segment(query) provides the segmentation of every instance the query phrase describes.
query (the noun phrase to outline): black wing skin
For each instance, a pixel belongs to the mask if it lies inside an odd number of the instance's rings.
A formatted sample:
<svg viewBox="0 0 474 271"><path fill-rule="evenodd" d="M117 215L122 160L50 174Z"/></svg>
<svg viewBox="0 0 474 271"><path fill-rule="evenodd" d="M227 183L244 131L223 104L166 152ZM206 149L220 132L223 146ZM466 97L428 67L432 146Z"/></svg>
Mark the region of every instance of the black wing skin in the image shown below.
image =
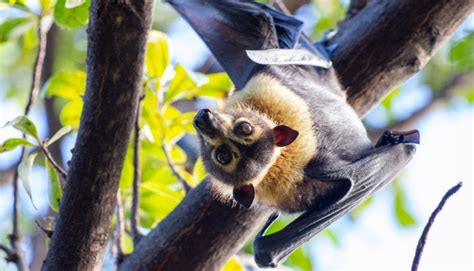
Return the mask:
<svg viewBox="0 0 474 271"><path fill-rule="evenodd" d="M267 236L263 236L265 228L257 236L254 243L255 261L261 267L276 267L292 252L315 235L360 204L360 203L392 180L414 155L419 139L419 132L415 130L404 133L405 139L397 134L385 138L383 144L366 154L362 158L335 171L318 176L317 179L346 184L342 186L344 191L339 199L334 198L335 202L322 208L315 208L305 212L286 227L280 231ZM268 227L275 218L273 215L265 226Z"/></svg>
<svg viewBox="0 0 474 271"><path fill-rule="evenodd" d="M245 85L263 66L252 62L246 54L246 50L258 50L276 48L294 48L300 38L302 22L292 17L287 16L265 5L249 1L227 0L167 0L189 23L207 45L219 63L229 75L237 89L242 89Z"/></svg>

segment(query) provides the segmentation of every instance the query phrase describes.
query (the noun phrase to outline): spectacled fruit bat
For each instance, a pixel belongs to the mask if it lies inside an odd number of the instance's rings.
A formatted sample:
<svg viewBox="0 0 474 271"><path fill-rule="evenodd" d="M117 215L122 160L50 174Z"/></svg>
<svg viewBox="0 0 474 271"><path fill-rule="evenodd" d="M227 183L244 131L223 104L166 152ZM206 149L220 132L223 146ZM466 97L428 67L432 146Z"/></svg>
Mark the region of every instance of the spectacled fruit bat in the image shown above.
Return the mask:
<svg viewBox="0 0 474 271"><path fill-rule="evenodd" d="M229 99L223 109L216 110L202 109L197 114L194 123L200 142L201 153L209 178L209 186L217 198L227 201L234 200L247 208L270 208L276 211L269 219L254 241L255 261L261 267L275 267L293 251L393 179L414 155L419 139L419 131L397 132L386 132L374 146L369 139L366 130L357 115L347 102L330 61L331 50L325 41L313 44L301 32L302 22L284 14L266 5L249 1L225 0L167 0L193 28L207 45L217 60L235 84L236 92ZM287 213L304 212L281 231L265 236L265 231L278 216L278 210Z"/></svg>

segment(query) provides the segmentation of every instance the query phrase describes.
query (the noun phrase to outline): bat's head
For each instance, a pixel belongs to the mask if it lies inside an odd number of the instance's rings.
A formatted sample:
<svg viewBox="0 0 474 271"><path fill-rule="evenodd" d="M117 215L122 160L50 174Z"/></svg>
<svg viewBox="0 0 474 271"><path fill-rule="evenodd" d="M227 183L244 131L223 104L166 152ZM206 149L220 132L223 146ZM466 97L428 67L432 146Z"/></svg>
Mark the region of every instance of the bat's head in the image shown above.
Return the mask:
<svg viewBox="0 0 474 271"><path fill-rule="evenodd" d="M256 112L249 110L226 110L225 112L213 111L206 109L198 111L193 123L200 140L201 153L207 172L217 180L233 186L239 186L245 184L251 184L255 185L261 180L280 153L280 148L290 144L297 138L298 132L284 125L276 125L269 119L265 116Z"/></svg>

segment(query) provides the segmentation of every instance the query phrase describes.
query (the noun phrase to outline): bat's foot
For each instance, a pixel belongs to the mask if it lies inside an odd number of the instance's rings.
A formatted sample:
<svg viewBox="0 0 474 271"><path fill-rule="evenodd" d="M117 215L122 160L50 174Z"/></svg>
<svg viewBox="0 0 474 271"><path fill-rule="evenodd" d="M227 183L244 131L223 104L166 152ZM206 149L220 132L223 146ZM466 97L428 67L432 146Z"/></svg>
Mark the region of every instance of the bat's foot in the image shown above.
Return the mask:
<svg viewBox="0 0 474 271"><path fill-rule="evenodd" d="M330 62L334 53L337 49L338 48L338 44L330 44L330 41L334 36L337 32L337 30L332 29L325 32L322 40L314 44L315 48L319 51L320 51L323 56Z"/></svg>

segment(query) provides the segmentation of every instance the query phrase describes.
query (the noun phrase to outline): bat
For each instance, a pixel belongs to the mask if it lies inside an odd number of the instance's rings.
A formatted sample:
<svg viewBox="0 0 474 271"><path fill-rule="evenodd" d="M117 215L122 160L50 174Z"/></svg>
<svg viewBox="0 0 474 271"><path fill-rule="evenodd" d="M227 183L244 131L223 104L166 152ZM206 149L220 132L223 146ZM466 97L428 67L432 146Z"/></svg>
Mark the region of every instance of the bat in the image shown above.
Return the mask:
<svg viewBox="0 0 474 271"><path fill-rule="evenodd" d="M265 5L251 1L225 0L220 1L204 0L168 0L208 46L214 56L233 81L236 90L222 109L203 109L198 112L193 123L199 136L201 155L208 174L209 187L215 197L225 202L234 201L246 208L269 208L275 211L254 240L255 261L261 267L276 267L293 251L392 180L413 156L419 143L419 132L415 130L404 132L385 132L374 146L369 139L365 127L347 102L330 59L332 52L338 48L327 46L327 40L313 44L301 31L302 22ZM303 213L282 230L270 235L264 235L266 230L280 213Z"/></svg>

